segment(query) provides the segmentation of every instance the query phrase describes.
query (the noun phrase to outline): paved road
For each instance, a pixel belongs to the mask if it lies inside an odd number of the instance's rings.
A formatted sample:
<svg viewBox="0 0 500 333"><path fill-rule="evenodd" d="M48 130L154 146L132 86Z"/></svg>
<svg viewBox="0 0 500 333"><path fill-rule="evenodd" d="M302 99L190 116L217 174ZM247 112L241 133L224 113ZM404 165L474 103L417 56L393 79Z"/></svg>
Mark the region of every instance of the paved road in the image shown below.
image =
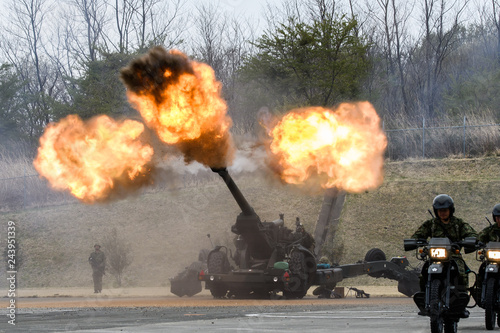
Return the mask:
<svg viewBox="0 0 500 333"><path fill-rule="evenodd" d="M416 308L410 298L360 298L321 300L313 298L292 301L284 300L215 300L203 297L194 297L186 300L164 298L102 299L97 302L93 300L73 298L21 299L16 310L16 326L8 324L8 312L3 305L0 311L0 332L112 332L202 332L206 333L215 332L360 332L380 333L391 332L430 332L428 318L416 316ZM459 332L484 332L484 311L476 307L471 310L471 317L459 322Z"/></svg>

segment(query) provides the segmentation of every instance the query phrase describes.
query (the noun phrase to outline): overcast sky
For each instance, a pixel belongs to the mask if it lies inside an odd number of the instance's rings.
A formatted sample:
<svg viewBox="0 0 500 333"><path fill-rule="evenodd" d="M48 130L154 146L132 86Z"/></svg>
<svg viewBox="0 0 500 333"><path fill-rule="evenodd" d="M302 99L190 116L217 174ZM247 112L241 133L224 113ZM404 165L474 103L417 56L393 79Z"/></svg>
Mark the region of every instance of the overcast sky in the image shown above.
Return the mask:
<svg viewBox="0 0 500 333"><path fill-rule="evenodd" d="M263 15L267 1L274 5L281 3L281 0L186 0L188 6L199 6L200 4L216 6L221 12L225 13L230 17L234 17L248 22L252 24L253 29L255 29L256 36L260 36L265 26L265 18Z"/></svg>
<svg viewBox="0 0 500 333"><path fill-rule="evenodd" d="M197 3L202 1L208 3L212 3L216 4L218 3L221 9L228 11L229 13L233 12L236 14L241 14L246 17L249 16L254 16L254 17L258 16L261 11L262 7L264 7L267 1L268 0L189 0Z"/></svg>

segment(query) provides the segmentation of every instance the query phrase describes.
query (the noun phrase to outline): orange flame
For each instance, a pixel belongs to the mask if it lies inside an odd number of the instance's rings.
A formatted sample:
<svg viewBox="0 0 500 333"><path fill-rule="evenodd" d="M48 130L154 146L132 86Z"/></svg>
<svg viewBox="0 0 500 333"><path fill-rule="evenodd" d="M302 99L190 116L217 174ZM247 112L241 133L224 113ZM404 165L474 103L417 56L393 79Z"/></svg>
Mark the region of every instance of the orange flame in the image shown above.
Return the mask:
<svg viewBox="0 0 500 333"><path fill-rule="evenodd" d="M68 190L76 197L84 202L90 203L107 199L111 193L118 186L129 186L143 181L151 169L147 166L153 155L153 148L146 144L141 143L138 138L144 130L144 126L140 123L132 120L117 122L107 116L99 116L91 119L85 123L76 115L70 115L59 122L49 124L40 140L37 157L34 161L34 165L39 174L47 179L53 188L60 190Z"/></svg>
<svg viewBox="0 0 500 333"><path fill-rule="evenodd" d="M214 167L220 167L227 166L233 158L234 150L229 130L232 124L231 120L226 114L227 106L220 94L221 85L215 78L214 72L210 66L190 60L180 51L167 51L162 48L156 47L145 56L132 62L129 66L121 70L122 78L127 87L127 95L132 105L138 110L148 126L156 131L160 139L164 142L175 146L181 150L187 163L195 160L207 166Z"/></svg>
<svg viewBox="0 0 500 333"><path fill-rule="evenodd" d="M293 110L282 118L275 127L270 130L271 141L270 146L275 169L280 175L283 181L293 184L317 183L324 188L336 187L351 192L359 192L377 187L383 182L383 154L387 144L386 137L380 127L380 120L373 106L367 102L358 103L342 103L336 110L332 110L320 107L315 107Z"/></svg>

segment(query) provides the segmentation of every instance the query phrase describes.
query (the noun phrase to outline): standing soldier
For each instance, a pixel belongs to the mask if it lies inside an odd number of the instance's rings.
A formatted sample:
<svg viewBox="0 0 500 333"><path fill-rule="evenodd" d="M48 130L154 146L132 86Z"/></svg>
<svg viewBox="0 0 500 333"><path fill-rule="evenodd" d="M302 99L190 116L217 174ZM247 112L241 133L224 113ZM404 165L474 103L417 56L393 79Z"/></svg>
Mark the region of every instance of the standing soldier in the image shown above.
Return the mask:
<svg viewBox="0 0 500 333"><path fill-rule="evenodd" d="M105 273L105 259L106 261L105 255L100 249L101 246L99 244L95 244L94 247L95 251L91 253L89 259L88 259L93 271L94 293L100 293L102 290L102 277Z"/></svg>

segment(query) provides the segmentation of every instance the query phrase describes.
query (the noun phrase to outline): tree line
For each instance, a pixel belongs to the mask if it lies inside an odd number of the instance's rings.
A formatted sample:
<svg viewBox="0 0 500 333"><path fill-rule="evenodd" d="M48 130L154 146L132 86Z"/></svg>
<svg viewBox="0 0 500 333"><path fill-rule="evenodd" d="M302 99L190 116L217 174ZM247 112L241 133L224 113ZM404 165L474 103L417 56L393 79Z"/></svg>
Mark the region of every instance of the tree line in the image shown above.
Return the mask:
<svg viewBox="0 0 500 333"><path fill-rule="evenodd" d="M209 64L223 85L223 92L236 133L254 133L258 128L258 113L263 106L276 115L296 107L316 105L329 107L344 101L367 100L374 104L386 127L411 126L426 119L437 124L446 120L474 116L494 122L499 122L500 77L500 0L478 2L470 0L285 0L267 3L258 17L236 16L221 4L184 0L6 0L8 6L2 10L0 45L0 146L7 147L23 142L33 151L47 124L75 113L85 120L100 113L116 117L134 117L136 113L127 102L124 87L119 78L119 70L134 58L156 45L179 49L194 59Z"/></svg>

